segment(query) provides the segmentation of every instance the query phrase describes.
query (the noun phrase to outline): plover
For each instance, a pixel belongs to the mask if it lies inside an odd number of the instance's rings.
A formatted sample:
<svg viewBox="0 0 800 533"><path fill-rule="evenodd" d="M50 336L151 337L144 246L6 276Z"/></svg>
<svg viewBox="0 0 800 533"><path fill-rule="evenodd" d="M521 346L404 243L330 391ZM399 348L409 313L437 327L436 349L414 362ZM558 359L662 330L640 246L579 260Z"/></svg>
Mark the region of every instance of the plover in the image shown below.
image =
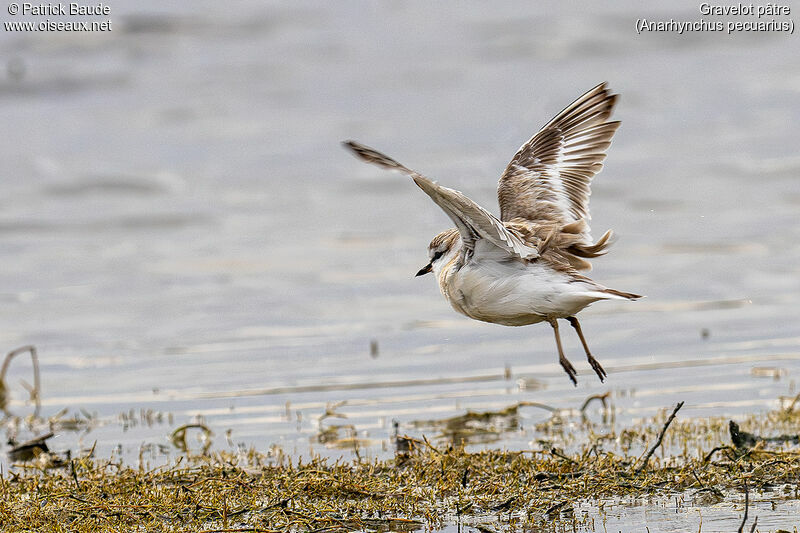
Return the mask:
<svg viewBox="0 0 800 533"><path fill-rule="evenodd" d="M600 171L612 138L620 123L609 119L619 96L610 93L605 82L601 83L570 104L521 147L500 177L498 188L500 218L496 217L460 192L440 185L379 152L354 141L345 141L344 145L365 161L407 174L449 217L456 227L435 235L428 248L429 263L417 272L417 276L432 272L436 275L442 294L456 311L476 320L510 326L521 326L546 321L553 327L560 364L576 385L576 370L563 354L557 319L566 319L578 335L591 366L601 380L605 380L606 372L590 352L575 314L597 300L635 300L642 296L608 288L581 274L591 268L590 259L605 254L611 243L612 231L608 231L595 242L590 235L588 206L591 178Z"/></svg>

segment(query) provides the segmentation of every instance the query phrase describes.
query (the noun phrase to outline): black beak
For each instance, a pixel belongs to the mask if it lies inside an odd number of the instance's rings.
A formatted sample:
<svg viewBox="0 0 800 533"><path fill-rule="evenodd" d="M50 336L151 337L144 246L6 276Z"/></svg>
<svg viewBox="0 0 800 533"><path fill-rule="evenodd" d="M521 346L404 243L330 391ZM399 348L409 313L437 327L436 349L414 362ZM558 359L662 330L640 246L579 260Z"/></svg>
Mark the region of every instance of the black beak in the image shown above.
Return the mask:
<svg viewBox="0 0 800 533"><path fill-rule="evenodd" d="M429 263L424 267L417 272L415 276L416 277L424 275L431 272L432 270L432 263Z"/></svg>

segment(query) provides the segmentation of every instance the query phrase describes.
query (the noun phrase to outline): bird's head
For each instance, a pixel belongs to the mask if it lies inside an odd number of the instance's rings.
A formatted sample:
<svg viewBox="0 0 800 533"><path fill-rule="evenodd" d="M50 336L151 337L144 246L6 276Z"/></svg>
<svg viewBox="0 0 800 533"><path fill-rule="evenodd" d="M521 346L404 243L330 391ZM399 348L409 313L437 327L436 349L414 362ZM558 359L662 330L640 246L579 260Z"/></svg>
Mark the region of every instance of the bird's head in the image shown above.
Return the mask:
<svg viewBox="0 0 800 533"><path fill-rule="evenodd" d="M432 272L438 273L444 265L448 263L453 253L457 251L460 238L457 230L454 228L442 232L435 236L429 245L428 249L429 263L417 272L416 276L420 276Z"/></svg>

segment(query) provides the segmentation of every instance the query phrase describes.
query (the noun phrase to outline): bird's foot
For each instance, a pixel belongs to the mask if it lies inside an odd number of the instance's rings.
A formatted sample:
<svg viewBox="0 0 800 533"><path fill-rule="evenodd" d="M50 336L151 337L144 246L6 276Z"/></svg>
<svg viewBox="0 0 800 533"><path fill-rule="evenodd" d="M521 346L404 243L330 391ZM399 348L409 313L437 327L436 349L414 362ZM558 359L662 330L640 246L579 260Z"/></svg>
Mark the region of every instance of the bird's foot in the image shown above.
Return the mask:
<svg viewBox="0 0 800 533"><path fill-rule="evenodd" d="M577 381L576 377L577 373L571 363L564 357L560 357L559 361L564 370L568 375L573 384L577 387Z"/></svg>
<svg viewBox="0 0 800 533"><path fill-rule="evenodd" d="M601 365L591 354L587 354L588 360L592 368L598 376L601 382L603 382L607 376L606 372Z"/></svg>

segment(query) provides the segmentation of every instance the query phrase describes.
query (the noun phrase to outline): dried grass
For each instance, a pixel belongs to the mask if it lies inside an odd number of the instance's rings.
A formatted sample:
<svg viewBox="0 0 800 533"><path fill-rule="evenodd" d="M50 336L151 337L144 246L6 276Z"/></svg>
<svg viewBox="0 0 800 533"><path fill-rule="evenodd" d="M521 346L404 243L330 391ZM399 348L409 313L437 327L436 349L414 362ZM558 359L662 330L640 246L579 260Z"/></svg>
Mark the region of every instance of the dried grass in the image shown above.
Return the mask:
<svg viewBox="0 0 800 533"><path fill-rule="evenodd" d="M798 426L800 416L792 406L764 417L742 420L740 425L753 431L757 444L747 449L724 445L721 439L728 425L723 419L679 420L666 424L666 411L652 420L611 435L594 435L568 453L554 448L524 451L489 450L471 453L462 446L445 446L406 436L397 436L398 454L391 460L334 461L317 458L295 460L276 452L221 453L184 457L176 464L149 470L88 458L71 459L66 468L49 468L45 460L17 465L3 477L0 488L0 523L8 531L255 531L410 530L439 527L454 522L472 523L483 530L517 528L531 522L549 521L570 512L573 502L610 497L704 493L718 500L738 495L746 482L751 491L795 486L800 472L800 451L783 445L772 450L769 439L759 439L758 434ZM668 450L644 463L639 454L620 452L646 448L660 437ZM696 445L701 434L713 435L714 453ZM470 414L467 421L516 413L516 406L490 415Z"/></svg>

